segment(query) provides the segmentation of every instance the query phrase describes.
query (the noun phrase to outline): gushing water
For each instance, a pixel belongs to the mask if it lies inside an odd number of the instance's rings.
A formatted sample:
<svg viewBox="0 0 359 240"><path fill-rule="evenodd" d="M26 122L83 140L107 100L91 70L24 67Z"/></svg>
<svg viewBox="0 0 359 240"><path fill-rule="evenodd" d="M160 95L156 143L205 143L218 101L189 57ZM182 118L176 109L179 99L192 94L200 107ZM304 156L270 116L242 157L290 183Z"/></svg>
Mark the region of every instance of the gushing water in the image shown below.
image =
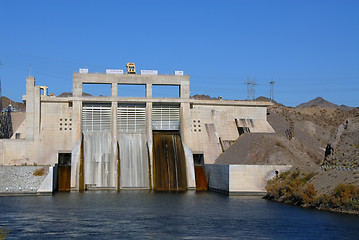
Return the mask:
<svg viewBox="0 0 359 240"><path fill-rule="evenodd" d="M105 188L110 187L115 187L115 167L116 165L113 156L112 141L112 137L111 133L105 132L85 132L84 135L84 177L85 185L95 187Z"/></svg>
<svg viewBox="0 0 359 240"><path fill-rule="evenodd" d="M149 188L148 152L146 144L146 134L120 134L119 137L120 164L120 184L121 188Z"/></svg>
<svg viewBox="0 0 359 240"><path fill-rule="evenodd" d="M154 189L162 191L181 190L187 190L186 166L185 163L185 155L180 136L177 132L154 132L153 137L154 173Z"/></svg>

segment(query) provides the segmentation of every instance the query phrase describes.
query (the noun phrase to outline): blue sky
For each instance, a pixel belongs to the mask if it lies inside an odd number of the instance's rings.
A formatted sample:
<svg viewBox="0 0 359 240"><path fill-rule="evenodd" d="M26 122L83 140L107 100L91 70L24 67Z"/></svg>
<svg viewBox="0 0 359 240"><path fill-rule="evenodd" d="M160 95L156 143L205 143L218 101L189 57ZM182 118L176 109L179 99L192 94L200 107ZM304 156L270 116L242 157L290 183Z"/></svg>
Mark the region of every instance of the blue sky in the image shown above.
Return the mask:
<svg viewBox="0 0 359 240"><path fill-rule="evenodd" d="M281 1L222 1L81 1L34 1L0 0L0 75L2 83L2 94L16 101L20 101L25 91L25 77L29 74L30 64L38 85L48 85L50 92L56 95L72 89L72 73L83 67L88 67L90 72L105 72L105 68L116 68L125 69L126 62L134 62L137 69L155 69L161 74L173 74L174 70L183 70L191 78L191 94L207 94L213 96L221 96L225 99L247 99L247 89L244 83L248 78L257 80L256 95L269 97L269 81L274 80L274 99L286 105L294 106L320 96L334 103L359 107L359 1L307 1L303 0Z"/></svg>

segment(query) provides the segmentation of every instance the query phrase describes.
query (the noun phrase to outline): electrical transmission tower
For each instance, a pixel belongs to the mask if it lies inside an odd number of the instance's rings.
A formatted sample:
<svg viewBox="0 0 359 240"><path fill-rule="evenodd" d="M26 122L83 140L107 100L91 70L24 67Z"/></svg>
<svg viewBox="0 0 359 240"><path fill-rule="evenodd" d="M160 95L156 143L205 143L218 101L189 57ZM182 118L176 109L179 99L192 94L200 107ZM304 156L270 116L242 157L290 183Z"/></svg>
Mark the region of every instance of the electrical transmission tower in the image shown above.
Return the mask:
<svg viewBox="0 0 359 240"><path fill-rule="evenodd" d="M269 82L270 86L270 101L273 102L274 100L274 87L275 81L273 81L273 79Z"/></svg>
<svg viewBox="0 0 359 240"><path fill-rule="evenodd" d="M2 107L2 98L1 85L1 76L0 78L0 113L1 113L3 108Z"/></svg>
<svg viewBox="0 0 359 240"><path fill-rule="evenodd" d="M247 77L247 82L244 83L247 85L247 99L250 100L254 100L255 98L255 86L259 84L256 83L255 76L254 78L251 82L249 79L249 77Z"/></svg>

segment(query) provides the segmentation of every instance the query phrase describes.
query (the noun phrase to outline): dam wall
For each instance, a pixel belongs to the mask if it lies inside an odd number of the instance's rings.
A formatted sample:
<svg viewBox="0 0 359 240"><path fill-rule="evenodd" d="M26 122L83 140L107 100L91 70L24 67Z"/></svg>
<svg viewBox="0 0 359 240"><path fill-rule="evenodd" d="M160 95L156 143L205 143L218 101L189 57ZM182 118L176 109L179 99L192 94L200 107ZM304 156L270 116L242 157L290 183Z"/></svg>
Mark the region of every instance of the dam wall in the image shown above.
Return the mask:
<svg viewBox="0 0 359 240"><path fill-rule="evenodd" d="M41 93L47 86L37 86L33 77L26 77L26 94L22 97L26 105L26 120L15 130L11 140L0 140L0 165L58 165L65 185L64 189L75 191L93 188L123 189L136 188L152 189L156 186L160 189L171 189L178 190L195 188L194 157L203 159L203 164L210 164L237 139L243 130L254 132L274 132L266 120L266 107L272 104L265 102L233 101L223 100L199 100L190 98L189 75L138 75L87 73L73 73L73 92L56 97ZM178 96L171 98L152 97L152 89L159 85L173 86L178 88ZM145 89L145 97L120 97L121 85L142 85ZM103 96L84 95L83 86L87 84L102 84L110 86L110 92ZM168 139L158 144L157 132L164 136L167 131L177 132ZM162 179L168 184L167 188L156 180ZM171 157L160 155L166 151ZM67 159L65 164L61 159ZM165 176L166 166L168 171Z"/></svg>
<svg viewBox="0 0 359 240"><path fill-rule="evenodd" d="M199 100L193 102L193 107L191 110L191 148L194 153L200 153L204 154L204 160L206 164L210 164L214 163L218 156L230 146L240 135L239 128L247 127L250 132L261 132L270 133L274 131L267 121L267 112L265 107L258 107L257 105L247 106L237 101L197 101Z"/></svg>
<svg viewBox="0 0 359 240"><path fill-rule="evenodd" d="M230 165L210 164L206 164L205 169L208 180L209 188L212 190L222 192L227 194L250 195L254 195L256 194L261 195L266 193L265 185L267 181L275 177L282 172L288 171L293 165Z"/></svg>

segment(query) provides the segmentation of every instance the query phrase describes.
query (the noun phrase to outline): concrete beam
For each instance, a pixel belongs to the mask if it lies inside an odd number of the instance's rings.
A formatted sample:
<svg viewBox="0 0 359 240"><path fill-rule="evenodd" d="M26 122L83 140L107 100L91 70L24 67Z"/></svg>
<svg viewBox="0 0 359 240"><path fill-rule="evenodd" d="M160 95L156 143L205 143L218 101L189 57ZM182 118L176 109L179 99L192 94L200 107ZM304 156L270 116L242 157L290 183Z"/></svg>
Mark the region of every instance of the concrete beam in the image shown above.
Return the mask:
<svg viewBox="0 0 359 240"><path fill-rule="evenodd" d="M114 83L123 84L135 84L143 85L147 84L162 85L180 85L185 82L189 82L189 76L169 75L134 75L116 74L112 74L90 73L86 74L74 73L73 78L74 83L85 83L110 84Z"/></svg>

